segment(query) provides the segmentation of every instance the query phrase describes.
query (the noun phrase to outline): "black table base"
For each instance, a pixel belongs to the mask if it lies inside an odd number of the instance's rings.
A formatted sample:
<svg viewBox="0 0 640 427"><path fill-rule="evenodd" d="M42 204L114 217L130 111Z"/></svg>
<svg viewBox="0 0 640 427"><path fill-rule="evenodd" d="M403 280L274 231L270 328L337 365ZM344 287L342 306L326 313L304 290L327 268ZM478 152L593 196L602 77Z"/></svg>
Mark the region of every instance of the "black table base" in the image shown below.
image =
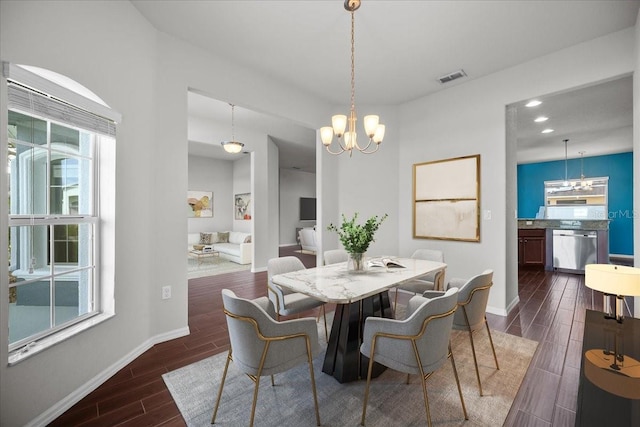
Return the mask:
<svg viewBox="0 0 640 427"><path fill-rule="evenodd" d="M362 378L366 378L369 360L367 357L361 355L359 348L362 341L362 335L366 318L370 316L393 318L393 313L390 302L388 290L381 293L350 304L338 304L336 310L323 366L323 372L333 376L341 383L354 381ZM373 368L372 377L376 377L384 371L385 367L376 363Z"/></svg>

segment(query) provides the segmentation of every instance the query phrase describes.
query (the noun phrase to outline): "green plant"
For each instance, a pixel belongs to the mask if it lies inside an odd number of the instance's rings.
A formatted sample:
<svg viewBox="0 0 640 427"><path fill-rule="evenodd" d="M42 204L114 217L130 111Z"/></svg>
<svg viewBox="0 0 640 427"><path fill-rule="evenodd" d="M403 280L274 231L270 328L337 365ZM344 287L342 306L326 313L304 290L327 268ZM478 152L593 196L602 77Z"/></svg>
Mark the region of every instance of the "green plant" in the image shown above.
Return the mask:
<svg viewBox="0 0 640 427"><path fill-rule="evenodd" d="M327 230L336 232L345 250L350 253L365 253L369 247L370 243L374 241L374 235L383 221L388 217L387 213L380 217L376 215L370 218L363 224L357 224L358 213L356 212L352 219L348 220L343 213L340 228L331 223L327 228Z"/></svg>

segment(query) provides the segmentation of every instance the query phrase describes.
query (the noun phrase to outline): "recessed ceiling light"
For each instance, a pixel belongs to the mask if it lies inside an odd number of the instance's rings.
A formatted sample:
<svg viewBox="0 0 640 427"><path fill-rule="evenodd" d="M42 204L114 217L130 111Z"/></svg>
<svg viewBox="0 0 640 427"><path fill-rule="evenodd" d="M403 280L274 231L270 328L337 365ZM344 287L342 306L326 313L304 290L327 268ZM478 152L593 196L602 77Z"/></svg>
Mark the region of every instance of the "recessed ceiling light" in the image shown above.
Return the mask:
<svg viewBox="0 0 640 427"><path fill-rule="evenodd" d="M535 107L541 104L542 102L538 100L532 100L526 104L524 105L527 107Z"/></svg>
<svg viewBox="0 0 640 427"><path fill-rule="evenodd" d="M534 121L538 123L547 121L548 119L548 117L542 116L538 117L537 117Z"/></svg>
<svg viewBox="0 0 640 427"><path fill-rule="evenodd" d="M541 133L545 134L548 133L554 132L554 129L546 128L548 129L544 129Z"/></svg>

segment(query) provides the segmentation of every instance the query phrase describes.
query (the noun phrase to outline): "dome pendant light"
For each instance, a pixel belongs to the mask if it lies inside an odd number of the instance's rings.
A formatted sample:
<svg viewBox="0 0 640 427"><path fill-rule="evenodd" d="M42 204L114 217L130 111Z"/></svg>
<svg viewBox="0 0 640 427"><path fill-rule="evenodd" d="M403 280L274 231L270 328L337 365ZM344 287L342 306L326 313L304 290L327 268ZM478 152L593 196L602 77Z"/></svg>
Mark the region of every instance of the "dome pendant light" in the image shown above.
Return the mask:
<svg viewBox="0 0 640 427"><path fill-rule="evenodd" d="M234 131L234 105L230 103L231 109L231 113L232 135L232 139L228 141L222 141L221 144L226 152L233 154L236 154L242 151L244 144L235 140Z"/></svg>

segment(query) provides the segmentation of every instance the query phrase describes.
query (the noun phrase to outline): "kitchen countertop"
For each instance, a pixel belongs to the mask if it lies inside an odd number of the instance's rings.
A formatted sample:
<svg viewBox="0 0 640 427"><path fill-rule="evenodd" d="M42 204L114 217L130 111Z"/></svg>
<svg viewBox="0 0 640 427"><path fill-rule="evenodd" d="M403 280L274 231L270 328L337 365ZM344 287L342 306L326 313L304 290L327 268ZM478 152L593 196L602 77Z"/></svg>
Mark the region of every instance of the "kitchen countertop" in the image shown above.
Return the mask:
<svg viewBox="0 0 640 427"><path fill-rule="evenodd" d="M567 219L536 219L518 218L518 229L565 229L588 230L608 230L610 220L607 219L603 220L589 220Z"/></svg>

